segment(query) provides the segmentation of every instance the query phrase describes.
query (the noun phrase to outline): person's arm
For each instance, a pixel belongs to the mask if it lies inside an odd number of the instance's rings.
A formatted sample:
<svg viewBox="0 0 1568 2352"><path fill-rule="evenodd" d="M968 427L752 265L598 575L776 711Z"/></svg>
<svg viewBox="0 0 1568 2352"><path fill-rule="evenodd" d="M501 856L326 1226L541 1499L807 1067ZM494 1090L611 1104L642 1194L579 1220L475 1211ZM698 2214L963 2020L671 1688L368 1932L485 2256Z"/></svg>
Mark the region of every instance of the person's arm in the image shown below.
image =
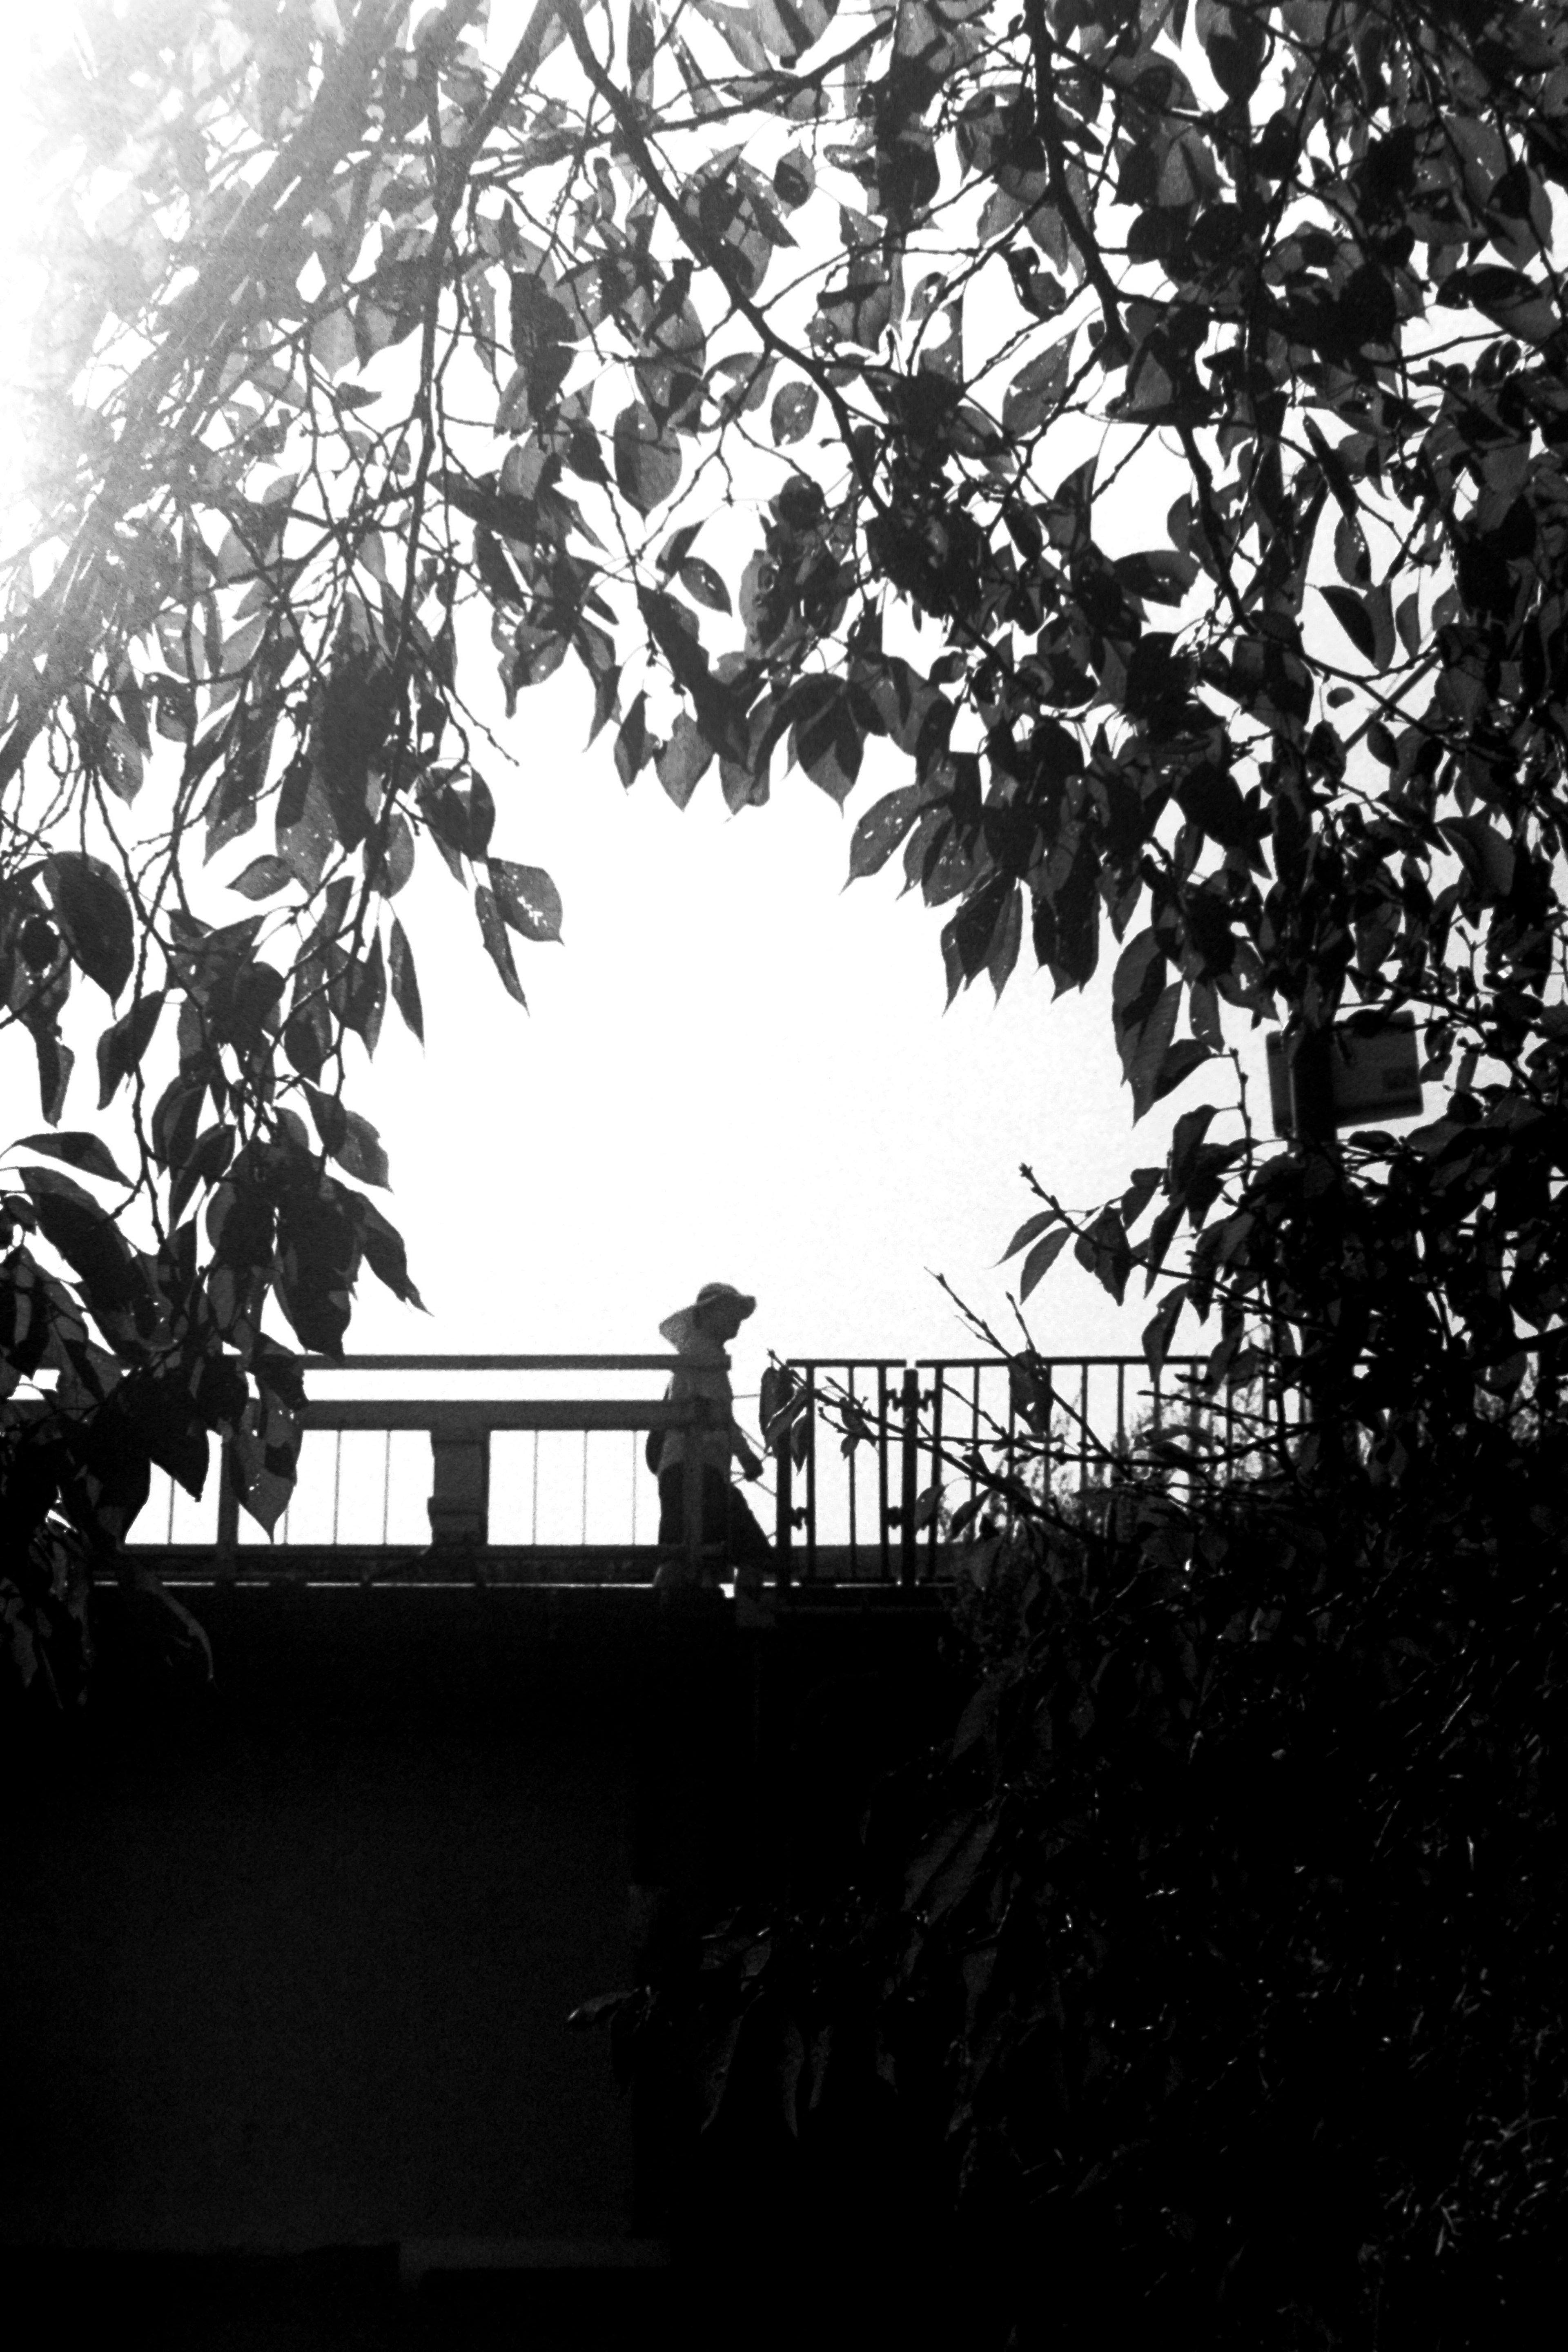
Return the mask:
<svg viewBox="0 0 1568 2352"><path fill-rule="evenodd" d="M730 1444L732 1454L741 1464L743 1475L750 1481L761 1476L763 1466L762 1461L737 1421L733 1408L733 1394L727 1372L720 1372L717 1377L722 1391Z"/></svg>
<svg viewBox="0 0 1568 2352"><path fill-rule="evenodd" d="M741 1463L743 1475L749 1480L755 1480L762 1475L763 1464L734 1416L731 1400L729 1416L730 1435L732 1452Z"/></svg>

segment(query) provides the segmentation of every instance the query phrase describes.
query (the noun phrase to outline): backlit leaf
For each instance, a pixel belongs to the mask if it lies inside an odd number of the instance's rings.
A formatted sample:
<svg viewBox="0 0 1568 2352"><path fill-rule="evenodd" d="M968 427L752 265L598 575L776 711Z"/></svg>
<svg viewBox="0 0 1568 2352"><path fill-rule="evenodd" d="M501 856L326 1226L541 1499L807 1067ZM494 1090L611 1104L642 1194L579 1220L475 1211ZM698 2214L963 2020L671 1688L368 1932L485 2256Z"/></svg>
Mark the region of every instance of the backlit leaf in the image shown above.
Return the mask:
<svg viewBox="0 0 1568 2352"><path fill-rule="evenodd" d="M474 905L482 940L509 994L526 1009L526 999L520 982L507 933L507 926L493 894L486 884L477 884L474 894Z"/></svg>
<svg viewBox="0 0 1568 2352"><path fill-rule="evenodd" d="M1342 586L1324 586L1319 591L1356 649L1369 661L1373 660L1376 642L1373 621L1361 596L1352 590Z"/></svg>
<svg viewBox="0 0 1568 2352"><path fill-rule="evenodd" d="M121 1082L138 1066L154 1031L165 999L165 992L160 990L137 998L123 1016L100 1036L97 1052L100 1088L99 1108L106 1108Z"/></svg>
<svg viewBox="0 0 1568 2352"><path fill-rule="evenodd" d="M730 593L722 579L710 564L700 558L689 557L679 565L677 576L681 585L695 602L715 611L728 614L732 608Z"/></svg>
<svg viewBox="0 0 1568 2352"><path fill-rule="evenodd" d="M1018 1293L1020 1303L1025 1302L1072 1237L1071 1228L1063 1223L1056 1231L1047 1234L1029 1252L1021 1272Z"/></svg>
<svg viewBox="0 0 1568 2352"><path fill-rule="evenodd" d="M281 858L268 854L256 857L228 887L247 898L258 901L274 895L294 879L292 868Z"/></svg>
<svg viewBox="0 0 1568 2352"><path fill-rule="evenodd" d="M672 494L681 478L682 459L679 437L666 426L661 426L645 403L638 400L622 410L614 427L614 453L616 484L638 514L646 515Z"/></svg>
<svg viewBox="0 0 1568 2352"><path fill-rule="evenodd" d="M101 1139L86 1131L63 1131L33 1135L22 1139L11 1149L16 1151L35 1150L60 1159L90 1175L122 1185L128 1181Z"/></svg>
<svg viewBox="0 0 1568 2352"><path fill-rule="evenodd" d="M423 1044L424 1036L422 1006L413 953L402 926L395 917L391 921L389 940L389 978L394 1001L407 1027Z"/></svg>
<svg viewBox="0 0 1568 2352"><path fill-rule="evenodd" d="M492 858L487 861L487 872L502 920L518 934L534 941L559 940L563 911L560 895L551 877L542 869Z"/></svg>
<svg viewBox="0 0 1568 2352"><path fill-rule="evenodd" d="M135 930L131 906L120 879L101 860L80 852L66 851L48 858L43 870L59 929L74 961L113 999L119 995L130 977L135 962Z"/></svg>
<svg viewBox="0 0 1568 2352"><path fill-rule="evenodd" d="M785 385L775 394L771 410L771 435L776 446L787 446L802 440L809 431L817 409L818 396L816 390L808 384L795 383Z"/></svg>
<svg viewBox="0 0 1568 2352"><path fill-rule="evenodd" d="M851 840L848 880L875 874L884 866L917 818L926 795L922 785L904 785L879 801L858 819Z"/></svg>

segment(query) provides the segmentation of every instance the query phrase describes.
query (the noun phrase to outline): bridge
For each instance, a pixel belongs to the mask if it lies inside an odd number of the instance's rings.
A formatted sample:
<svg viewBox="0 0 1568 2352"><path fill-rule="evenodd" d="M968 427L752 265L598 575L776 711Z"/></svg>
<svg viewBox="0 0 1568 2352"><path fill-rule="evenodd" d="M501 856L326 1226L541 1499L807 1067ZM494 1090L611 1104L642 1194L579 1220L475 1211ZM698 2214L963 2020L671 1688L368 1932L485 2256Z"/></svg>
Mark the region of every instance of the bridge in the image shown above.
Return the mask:
<svg viewBox="0 0 1568 2352"><path fill-rule="evenodd" d="M226 1476L211 1477L198 1504L161 1474L132 1538L139 1553L174 1581L454 1581L647 1585L658 1568L657 1488L643 1462L646 1433L700 1423L704 1405L670 1402L663 1393L679 1360L667 1354L369 1354L305 1360L309 1390L295 1496L271 1537L242 1515ZM835 1591L909 1594L941 1579L998 1478L1081 1490L1150 1445L1186 1479L1256 1446L1245 1396L1200 1394L1201 1357L1171 1358L1154 1376L1140 1356L1036 1356L1020 1370L1005 1357L793 1359L774 1369L766 1475L757 1508L773 1540L778 1594L805 1601ZM703 1549L699 1496L687 1512L691 1554ZM757 1398L740 1395L737 1416L757 1423Z"/></svg>
<svg viewBox="0 0 1568 2352"><path fill-rule="evenodd" d="M0 2238L83 2336L166 2314L237 2263L224 2294L247 2329L268 2292L267 2264L385 2262L385 2280L342 2284L360 2317L384 2293L387 2326L440 2345L568 2338L671 2333L683 2215L721 2210L738 2244L814 2242L823 2219L791 2221L790 2148L725 2169L721 2149L689 2195L656 2127L616 2095L601 2039L566 2032L568 2013L647 1965L649 1916L679 1922L771 1884L825 1885L847 1867L880 1775L950 1732L964 1692L946 1632L943 1585L995 1471L1092 1487L1129 1444L1225 1457L1247 1431L1192 1396L1192 1358L1151 1374L1136 1358L1037 1358L1016 1378L1004 1359L798 1359L774 1370L766 1497L778 1570L772 1608L663 1609L650 1585L660 1557L645 1433L672 1424L669 1356L360 1356L310 1365L298 1489L270 1542L210 1475L201 1501L163 1486L137 1523L136 1555L186 1598L211 1653L168 1655L159 1615L113 1582L99 1595L90 1704L0 1723L21 1802L7 1816L7 1935L0 1940L0 2005L26 2021L6 2077L12 2164L0 2180ZM886 2247L907 2225L897 2133L858 2156L849 2246Z"/></svg>

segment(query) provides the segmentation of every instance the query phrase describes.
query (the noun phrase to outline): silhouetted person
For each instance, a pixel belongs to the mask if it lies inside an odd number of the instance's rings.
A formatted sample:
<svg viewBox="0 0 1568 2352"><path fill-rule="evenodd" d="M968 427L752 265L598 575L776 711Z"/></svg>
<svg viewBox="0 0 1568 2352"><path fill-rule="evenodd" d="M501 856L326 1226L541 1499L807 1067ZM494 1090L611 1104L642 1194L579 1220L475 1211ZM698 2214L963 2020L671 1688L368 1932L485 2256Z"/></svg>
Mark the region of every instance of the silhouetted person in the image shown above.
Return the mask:
<svg viewBox="0 0 1568 2352"><path fill-rule="evenodd" d="M665 1555L654 1579L657 1591L678 1590L692 1577L686 1555L687 1466L693 1451L700 1466L702 1563L697 1574L701 1583L717 1583L723 1569L733 1569L739 1591L753 1594L760 1588L772 1559L768 1539L731 1479L731 1463L738 1459L747 1479L761 1477L763 1463L734 1419L732 1392L725 1364L725 1350L757 1302L728 1284L703 1285L694 1302L668 1318L658 1328L681 1359L666 1392L672 1402L705 1399L711 1413L708 1427L667 1432L658 1455L660 1513L658 1543Z"/></svg>

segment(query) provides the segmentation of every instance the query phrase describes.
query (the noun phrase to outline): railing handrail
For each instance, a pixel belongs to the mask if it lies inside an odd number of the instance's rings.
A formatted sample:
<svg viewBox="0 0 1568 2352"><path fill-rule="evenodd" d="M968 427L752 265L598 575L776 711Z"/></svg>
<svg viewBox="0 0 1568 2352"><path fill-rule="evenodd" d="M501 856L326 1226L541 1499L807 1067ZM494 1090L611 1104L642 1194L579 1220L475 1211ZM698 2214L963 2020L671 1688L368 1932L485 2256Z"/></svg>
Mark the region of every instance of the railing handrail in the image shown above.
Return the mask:
<svg viewBox="0 0 1568 2352"><path fill-rule="evenodd" d="M416 1371L480 1371L646 1370L672 1373L683 1360L676 1352L626 1354L355 1354L340 1357L309 1356L295 1360L303 1371L391 1370Z"/></svg>
<svg viewBox="0 0 1568 2352"><path fill-rule="evenodd" d="M703 1424L707 1417L706 1400L669 1400L355 1399L308 1402L296 1417L304 1430L428 1431L434 1434L468 1435L477 1431L620 1431L686 1429Z"/></svg>

